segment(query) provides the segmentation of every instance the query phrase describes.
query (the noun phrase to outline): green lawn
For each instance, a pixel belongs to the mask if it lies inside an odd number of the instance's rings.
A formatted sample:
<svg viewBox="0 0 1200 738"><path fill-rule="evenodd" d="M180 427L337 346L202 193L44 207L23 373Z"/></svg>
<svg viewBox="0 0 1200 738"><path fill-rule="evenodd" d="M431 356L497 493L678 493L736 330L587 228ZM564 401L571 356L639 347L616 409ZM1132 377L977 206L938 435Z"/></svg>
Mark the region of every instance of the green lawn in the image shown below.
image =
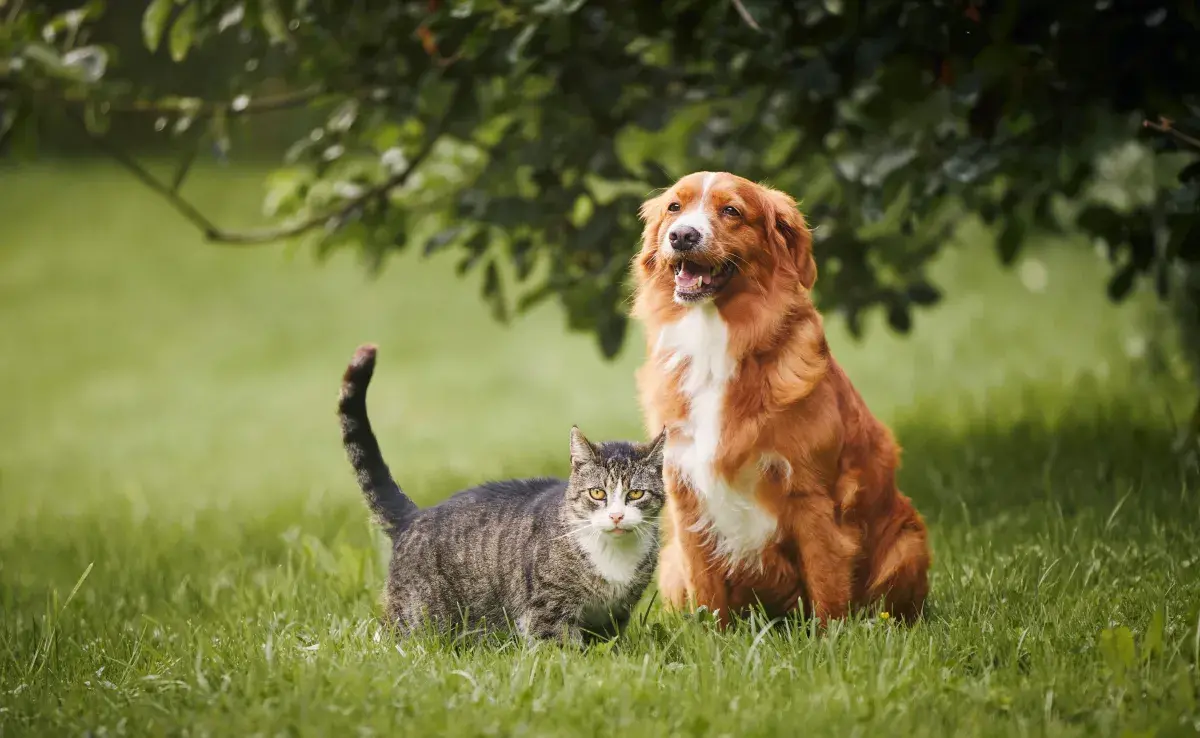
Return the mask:
<svg viewBox="0 0 1200 738"><path fill-rule="evenodd" d="M1017 271L997 270L985 235L968 229L937 270L947 302L917 319L915 336L899 340L876 322L857 344L830 318L831 345L874 409L893 425L906 450L902 484L929 520L936 559L927 619L911 628L863 618L813 636L800 625L748 621L725 635L651 607L626 639L579 655L553 647L395 640L376 626L381 536L372 530L340 447L334 405L341 370L359 342L376 340L382 349L370 410L399 480L424 504L485 478L564 471L571 422L598 439L641 434L631 375L642 354L636 338L616 362L604 363L588 337L565 334L561 314L550 306L505 328L490 321L473 280L457 281L451 263L404 256L370 281L349 253L318 265L308 252L208 247L178 217L116 170L74 164L0 173L0 735L814 735L1194 735L1200 732L1200 505L1196 475L1172 455L1173 425L1192 397L1159 369L1150 299L1117 310L1102 298L1103 264L1085 248L1040 247L1024 281L1046 289L1030 292ZM257 211L259 172L213 169L200 174L192 194L225 222L244 222Z"/></svg>

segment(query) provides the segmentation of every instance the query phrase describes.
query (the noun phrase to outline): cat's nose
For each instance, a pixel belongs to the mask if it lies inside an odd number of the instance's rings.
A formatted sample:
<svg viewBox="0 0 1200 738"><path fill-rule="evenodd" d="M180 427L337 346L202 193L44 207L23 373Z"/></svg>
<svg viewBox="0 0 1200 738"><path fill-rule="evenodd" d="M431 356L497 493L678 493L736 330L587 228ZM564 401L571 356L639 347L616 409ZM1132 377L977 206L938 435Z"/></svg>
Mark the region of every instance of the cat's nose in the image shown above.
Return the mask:
<svg viewBox="0 0 1200 738"><path fill-rule="evenodd" d="M609 515L610 519L614 525L618 525L624 518L624 513L610 513Z"/></svg>

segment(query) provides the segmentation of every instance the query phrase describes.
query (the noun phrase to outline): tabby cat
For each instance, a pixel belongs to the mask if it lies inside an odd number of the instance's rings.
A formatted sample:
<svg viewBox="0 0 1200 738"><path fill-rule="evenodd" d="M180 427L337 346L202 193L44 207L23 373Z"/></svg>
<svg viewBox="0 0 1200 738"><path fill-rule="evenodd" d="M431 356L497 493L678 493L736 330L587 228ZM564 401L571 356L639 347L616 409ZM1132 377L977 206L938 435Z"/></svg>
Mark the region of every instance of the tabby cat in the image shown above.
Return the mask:
<svg viewBox="0 0 1200 738"><path fill-rule="evenodd" d="M363 345L345 372L339 406L344 445L368 504L393 544L384 598L387 614L405 633L430 625L439 631L512 628L528 639L562 638L580 644L589 636L610 637L622 629L652 576L658 553L658 522L664 502L662 460L665 432L647 445L620 441L592 445L577 428L572 428L570 440L571 471L568 479L536 478L490 482L462 491L436 506L420 510L399 488L383 459L366 413L366 392L375 368L376 348Z"/></svg>

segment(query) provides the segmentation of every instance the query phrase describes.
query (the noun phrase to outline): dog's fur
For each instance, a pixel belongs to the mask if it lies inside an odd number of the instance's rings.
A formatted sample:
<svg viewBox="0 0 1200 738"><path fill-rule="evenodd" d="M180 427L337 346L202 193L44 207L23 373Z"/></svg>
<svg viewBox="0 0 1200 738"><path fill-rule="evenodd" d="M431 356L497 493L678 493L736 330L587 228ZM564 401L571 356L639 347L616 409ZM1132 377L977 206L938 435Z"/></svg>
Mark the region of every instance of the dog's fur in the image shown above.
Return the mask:
<svg viewBox="0 0 1200 738"><path fill-rule="evenodd" d="M879 605L906 620L920 614L928 590L927 573L931 560L924 521L894 483L899 450L888 428L874 417L828 349L821 319L809 296L817 275L807 223L790 196L727 173L698 172L687 176L642 206L643 245L634 262L637 291L634 313L645 325L649 351L637 381L648 430L670 429L664 472L668 494L667 541L660 558L659 584L664 599L671 607L705 606L727 625L731 613L756 605L777 616L799 607L822 620L844 616L851 608ZM734 267L716 294L698 297L677 292L675 269L685 257L692 264ZM672 247L670 230L686 224L699 229L701 241L686 253Z"/></svg>

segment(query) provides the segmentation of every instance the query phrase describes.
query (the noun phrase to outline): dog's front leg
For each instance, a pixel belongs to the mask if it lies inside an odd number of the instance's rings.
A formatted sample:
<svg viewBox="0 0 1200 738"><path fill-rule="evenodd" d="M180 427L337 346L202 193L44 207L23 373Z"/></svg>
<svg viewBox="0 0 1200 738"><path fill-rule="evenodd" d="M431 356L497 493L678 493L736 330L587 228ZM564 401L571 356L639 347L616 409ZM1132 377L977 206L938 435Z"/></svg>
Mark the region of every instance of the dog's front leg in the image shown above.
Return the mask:
<svg viewBox="0 0 1200 738"><path fill-rule="evenodd" d="M684 609L687 605L690 594L690 582L688 562L677 532L679 526L675 507L668 496L667 506L662 515L662 525L664 542L659 555L658 578L658 588L666 609L676 611Z"/></svg>
<svg viewBox="0 0 1200 738"><path fill-rule="evenodd" d="M671 537L660 556L659 586L665 601L677 608L688 606L695 609L704 608L715 614L722 628L730 623L729 600L729 587L724 567L718 559L708 532L701 525L697 496L685 480L672 470L664 474L669 504L669 524Z"/></svg>
<svg viewBox="0 0 1200 738"><path fill-rule="evenodd" d="M861 549L861 541L835 521L833 500L822 494L807 494L794 499L795 518L795 535L799 545L804 582L810 599L812 616L822 621L846 617L850 606L853 590L855 566Z"/></svg>

